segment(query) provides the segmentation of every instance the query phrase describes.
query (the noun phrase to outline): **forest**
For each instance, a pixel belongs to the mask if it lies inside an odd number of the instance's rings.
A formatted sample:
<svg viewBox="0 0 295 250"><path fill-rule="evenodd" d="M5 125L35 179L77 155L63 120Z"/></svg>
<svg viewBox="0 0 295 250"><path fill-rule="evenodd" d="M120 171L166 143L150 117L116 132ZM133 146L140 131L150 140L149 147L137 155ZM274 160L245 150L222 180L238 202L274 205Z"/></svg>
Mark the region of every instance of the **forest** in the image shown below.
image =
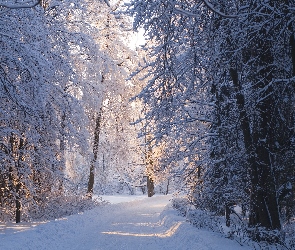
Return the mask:
<svg viewBox="0 0 295 250"><path fill-rule="evenodd" d="M173 205L196 226L217 230L222 220L229 229L228 239L245 238L290 249L295 247L295 2L290 0L133 0L129 1L117 0L0 0L0 221L34 221L58 218L96 207L97 196L107 194L144 194L148 195L174 193L186 198L174 198ZM137 31L144 31L144 45L135 44ZM188 215L188 207L194 208Z"/></svg>

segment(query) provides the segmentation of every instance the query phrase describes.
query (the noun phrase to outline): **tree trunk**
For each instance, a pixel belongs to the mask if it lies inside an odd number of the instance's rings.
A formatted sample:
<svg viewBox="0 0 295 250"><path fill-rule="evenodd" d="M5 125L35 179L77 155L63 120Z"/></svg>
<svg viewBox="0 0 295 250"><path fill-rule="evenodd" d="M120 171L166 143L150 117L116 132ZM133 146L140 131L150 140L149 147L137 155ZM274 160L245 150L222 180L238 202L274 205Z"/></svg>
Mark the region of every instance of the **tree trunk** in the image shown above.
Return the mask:
<svg viewBox="0 0 295 250"><path fill-rule="evenodd" d="M253 82L256 86L252 88L259 93L263 93L263 99L258 101L256 108L256 111L258 115L254 120L253 129L253 144L255 145L256 165L251 168L251 173L252 191L250 208L252 208L249 221L251 226L255 226L260 225L268 229L281 229L280 219L277 198L275 178L271 161L270 149L275 148L275 136L273 133L274 126L277 121L275 117L273 117L275 100L273 87L268 85L272 81L273 75L273 65L274 59L271 52L271 43L267 37L267 31L262 30L259 35L264 38L257 41L258 48L260 48L259 58L257 62L255 75L254 71ZM269 87L263 92L262 90L267 86Z"/></svg>
<svg viewBox="0 0 295 250"><path fill-rule="evenodd" d="M18 223L21 221L21 189L22 185L21 180L22 176L20 174L22 166L22 161L24 161L24 155L23 151L25 147L25 139L21 137L20 139L16 134L12 133L11 134L10 140L11 152L11 156L13 157L14 161L14 166L9 167L9 186L10 192L13 192L12 199L16 200L15 201L15 222Z"/></svg>
<svg viewBox="0 0 295 250"><path fill-rule="evenodd" d="M238 75L236 69L231 69L230 71L233 82L236 89L236 100L240 115L241 126L243 134L246 151L248 158L248 162L250 170L251 191L250 200L250 209L249 226L254 227L259 225L268 229L281 229L277 200L275 184L271 169L272 169L268 148L272 142L271 133L269 133L271 129L270 124L271 104L268 99L260 102L257 106L257 110L260 114L259 121L254 126L252 135L251 133L249 120L246 113L244 96L241 92L241 87L238 80ZM264 60L270 60L265 58Z"/></svg>
<svg viewBox="0 0 295 250"><path fill-rule="evenodd" d="M146 153L146 163L147 181L147 185L148 197L152 197L154 194L154 169L152 155L153 151L152 153L151 136L149 135L147 135L145 140L147 149L146 150L145 155Z"/></svg>
<svg viewBox="0 0 295 250"><path fill-rule="evenodd" d="M21 188L22 184L20 179L21 177L22 176L18 176L18 178L17 183L15 188L16 194L16 198L15 196L16 202L16 223L19 223L21 220L21 200L20 202L21 196ZM17 168L19 171L22 167L22 166L21 162L24 160L23 156L23 152L25 145L25 140L24 138L20 138L19 141L19 148L17 163Z"/></svg>
<svg viewBox="0 0 295 250"><path fill-rule="evenodd" d="M16 223L20 223L21 219L21 209L20 194L20 186L21 186L19 182L16 186L16 195L15 199L16 209L16 215L15 220L16 218Z"/></svg>
<svg viewBox="0 0 295 250"><path fill-rule="evenodd" d="M58 178L59 183L58 184L58 192L60 195L62 194L64 189L64 185L63 180L64 176L63 176L65 168L65 157L66 141L65 130L66 124L65 126L66 120L66 114L64 111L61 118L61 129L60 148L60 158L59 165L60 163L59 170L60 172Z"/></svg>
<svg viewBox="0 0 295 250"><path fill-rule="evenodd" d="M292 33L290 37L290 44L291 50L292 66L293 70L292 75L294 78L295 74L295 42L294 33Z"/></svg>
<svg viewBox="0 0 295 250"><path fill-rule="evenodd" d="M87 196L90 198L92 198L93 192L94 183L95 167L97 160L98 155L99 139L101 127L102 108L101 106L99 113L97 115L95 122L94 138L93 147L93 158L91 162L89 178L88 185Z"/></svg>
<svg viewBox="0 0 295 250"><path fill-rule="evenodd" d="M168 177L167 182L167 183L165 195L168 195L169 191L170 180Z"/></svg>
<svg viewBox="0 0 295 250"><path fill-rule="evenodd" d="M227 204L226 203L225 210L226 224L227 227L230 227L230 214L231 210L230 212L230 206Z"/></svg>
<svg viewBox="0 0 295 250"><path fill-rule="evenodd" d="M148 197L152 197L154 194L154 182L151 176L147 176L147 183Z"/></svg>

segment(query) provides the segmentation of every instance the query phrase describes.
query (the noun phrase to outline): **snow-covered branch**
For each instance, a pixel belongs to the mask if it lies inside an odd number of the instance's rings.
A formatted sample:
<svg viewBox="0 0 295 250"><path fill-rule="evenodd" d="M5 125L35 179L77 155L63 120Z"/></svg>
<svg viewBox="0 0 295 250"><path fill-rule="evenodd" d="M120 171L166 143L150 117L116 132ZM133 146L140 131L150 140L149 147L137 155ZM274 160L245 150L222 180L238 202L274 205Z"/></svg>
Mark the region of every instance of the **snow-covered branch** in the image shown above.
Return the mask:
<svg viewBox="0 0 295 250"><path fill-rule="evenodd" d="M221 16L227 18L237 18L237 15L228 15L224 13L223 13L220 11L216 9L215 8L211 3L206 0L203 0L204 4L212 11Z"/></svg>
<svg viewBox="0 0 295 250"><path fill-rule="evenodd" d="M32 8L36 6L40 3L40 0L28 0L30 1L14 2L4 2L0 1L0 6L3 7L11 9L15 9L28 8Z"/></svg>
<svg viewBox="0 0 295 250"><path fill-rule="evenodd" d="M235 18L238 16L236 15L228 15L214 8L214 6L206 0L203 0L203 3L212 11L225 18ZM176 7L175 10L175 12L181 14L192 17L198 17L198 15L189 11L179 8Z"/></svg>

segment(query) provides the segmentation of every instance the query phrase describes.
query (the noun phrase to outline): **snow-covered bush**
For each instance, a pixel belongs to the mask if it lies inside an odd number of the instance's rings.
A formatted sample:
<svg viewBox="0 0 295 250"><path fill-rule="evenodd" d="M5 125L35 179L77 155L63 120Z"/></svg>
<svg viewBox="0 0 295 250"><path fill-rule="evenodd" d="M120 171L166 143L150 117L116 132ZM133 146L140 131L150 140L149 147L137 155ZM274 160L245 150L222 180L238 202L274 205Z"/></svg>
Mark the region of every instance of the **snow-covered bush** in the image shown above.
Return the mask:
<svg viewBox="0 0 295 250"><path fill-rule="evenodd" d="M188 221L198 228L202 228L211 230L217 232L223 233L222 222L222 218L214 215L213 213L196 209L194 207L188 199L184 198L174 198L172 201L172 205L179 213L181 215L186 217Z"/></svg>
<svg viewBox="0 0 295 250"><path fill-rule="evenodd" d="M43 221L61 218L67 216L80 213L81 212L92 209L98 206L106 204L106 202L99 197L91 199L85 196L77 195L72 195L68 196L59 196L45 197L46 201L42 201L38 202L34 200L26 201L22 206L22 221ZM14 221L15 215L13 210L2 207L0 210L0 221L6 222L9 221Z"/></svg>
<svg viewBox="0 0 295 250"><path fill-rule="evenodd" d="M187 208L189 205L189 203L188 199L184 198L173 198L172 203L172 207L178 211L180 215L185 216L187 215Z"/></svg>
<svg viewBox="0 0 295 250"><path fill-rule="evenodd" d="M50 220L60 218L62 217L80 213L81 212L95 208L97 206L105 204L106 203L100 199L102 198L96 198L90 199L85 196L71 195L73 196L63 196L59 197L51 198L45 203L42 203L39 207L37 203L32 206L26 208L23 212L23 220L31 221Z"/></svg>
<svg viewBox="0 0 295 250"><path fill-rule="evenodd" d="M230 216L230 227L225 227L225 217L219 216L211 212L195 208L187 198L174 198L172 201L172 206L193 225L200 229L207 229L221 234L225 237L237 241L241 245L247 245L254 249L295 249L295 220L292 221L284 226L282 231L267 230L261 227L249 228L248 225L247 220L237 213L232 213ZM253 241L253 235L261 237L257 241Z"/></svg>
<svg viewBox="0 0 295 250"><path fill-rule="evenodd" d="M293 218L293 220L289 223L285 225L284 226L285 239L286 245L287 245L289 249L295 249L295 218Z"/></svg>

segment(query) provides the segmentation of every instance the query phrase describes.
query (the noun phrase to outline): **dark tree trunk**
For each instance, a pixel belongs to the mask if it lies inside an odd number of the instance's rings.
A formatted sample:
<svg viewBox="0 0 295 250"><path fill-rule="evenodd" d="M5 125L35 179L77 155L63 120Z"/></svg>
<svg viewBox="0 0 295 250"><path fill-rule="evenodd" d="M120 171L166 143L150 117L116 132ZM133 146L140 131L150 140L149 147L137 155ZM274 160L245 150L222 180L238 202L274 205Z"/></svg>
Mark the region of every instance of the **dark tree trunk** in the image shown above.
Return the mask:
<svg viewBox="0 0 295 250"><path fill-rule="evenodd" d="M148 197L152 197L154 194L154 182L151 176L147 176L147 183Z"/></svg>
<svg viewBox="0 0 295 250"><path fill-rule="evenodd" d="M225 207L225 212L226 222L226 226L229 227L230 227L230 212L231 214L230 206L227 204Z"/></svg>
<svg viewBox="0 0 295 250"><path fill-rule="evenodd" d="M17 183L15 188L16 194L15 200L16 204L16 223L19 223L21 220L21 187L22 185L20 181L21 176L18 176L18 183ZM25 146L25 142L24 138L20 138L19 141L19 150L17 163L17 167L18 171L22 168L22 164L21 164L24 159L23 158L23 151Z"/></svg>
<svg viewBox="0 0 295 250"><path fill-rule="evenodd" d="M147 181L147 185L148 197L152 197L154 194L154 169L152 156L153 152L152 153L151 137L149 134L146 138L146 140L147 148L145 153L146 155L146 163Z"/></svg>
<svg viewBox="0 0 295 250"><path fill-rule="evenodd" d="M169 191L170 180L168 177L167 182L167 183L165 195L168 195Z"/></svg>
<svg viewBox="0 0 295 250"><path fill-rule="evenodd" d="M11 152L11 156L13 157L14 161L14 166L9 167L9 186L10 192L14 192L14 195L11 195L15 202L15 222L18 223L21 221L21 199L22 189L21 191L22 185L21 180L22 176L20 175L22 166L22 161L24 161L23 155L25 154L23 152L25 148L25 140L24 138L20 138L16 135L12 133L10 138Z"/></svg>
<svg viewBox="0 0 295 250"><path fill-rule="evenodd" d="M257 110L260 116L258 117L259 122L255 123L253 130L254 130L253 135L251 134L250 125L245 109L245 102L238 79L238 75L236 69L231 69L230 71L234 86L236 87L236 98L239 111L242 131L243 133L245 146L248 157L248 161L250 169L251 192L250 201L250 212L249 225L254 227L259 225L268 229L281 229L276 193L275 182L270 161L269 148L273 142L272 140L270 131L272 104L268 97L257 105ZM263 58L261 59L267 62L271 62L271 58ZM264 53L270 53L268 50ZM270 72L264 73L270 75Z"/></svg>
<svg viewBox="0 0 295 250"><path fill-rule="evenodd" d="M295 42L294 33L292 33L290 39L291 54L292 62L293 70L292 75L294 78L295 74Z"/></svg>
<svg viewBox="0 0 295 250"><path fill-rule="evenodd" d="M255 146L255 152L256 159L255 166L252 166L250 170L252 189L250 209L251 209L249 222L251 227L259 225L268 229L281 229L281 226L277 198L276 185L271 158L270 150L275 147L275 135L273 134L274 126L277 121L275 117L273 117L275 100L274 95L274 90L272 86L268 86L272 80L274 70L272 65L274 61L271 51L271 43L267 37L267 31L263 30L259 34L261 38L257 43L259 51L259 59L257 59L257 65L254 65L254 70L253 83L256 86L252 88L259 93L263 93L263 99L259 100L256 109L258 116L254 118L253 127L253 143ZM267 90L262 91L267 86Z"/></svg>
<svg viewBox="0 0 295 250"><path fill-rule="evenodd" d="M20 184L19 182L16 186L16 195L15 199L16 209L16 215L15 220L16 218L16 223L20 223L21 219L21 209L20 194Z"/></svg>
<svg viewBox="0 0 295 250"><path fill-rule="evenodd" d="M95 122L94 138L93 149L93 159L91 162L89 178L88 185L87 196L90 198L92 198L93 192L94 183L95 167L97 160L98 155L99 139L101 127L102 108L100 108L100 110L98 114L97 115Z"/></svg>

